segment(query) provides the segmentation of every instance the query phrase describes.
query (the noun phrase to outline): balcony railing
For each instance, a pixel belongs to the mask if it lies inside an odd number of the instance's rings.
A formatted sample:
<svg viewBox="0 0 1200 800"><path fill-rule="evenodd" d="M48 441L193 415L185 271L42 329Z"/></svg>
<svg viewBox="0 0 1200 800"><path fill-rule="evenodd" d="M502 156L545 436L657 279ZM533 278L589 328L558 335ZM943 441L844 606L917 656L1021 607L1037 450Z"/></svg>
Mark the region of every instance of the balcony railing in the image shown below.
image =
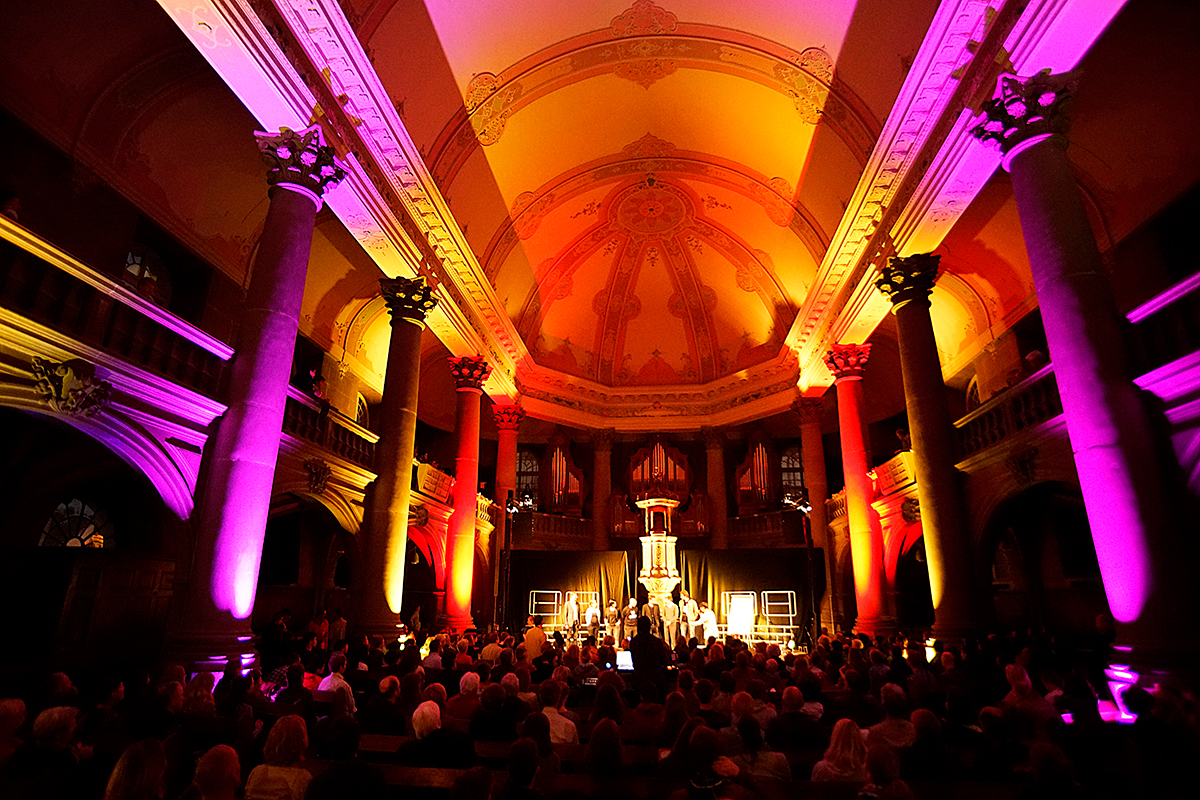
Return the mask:
<svg viewBox="0 0 1200 800"><path fill-rule="evenodd" d="M0 305L52 329L210 397L216 397L224 365L233 355L233 348L79 261L15 222L0 215Z"/></svg>
<svg viewBox="0 0 1200 800"><path fill-rule="evenodd" d="M371 470L375 470L375 451L379 436L332 408L323 409L317 401L294 387L289 386L283 426L284 432L313 443L353 463Z"/></svg>
<svg viewBox="0 0 1200 800"><path fill-rule="evenodd" d="M1132 325L1130 344L1136 374L1142 375L1200 350L1200 273L1196 273L1130 312L1127 317Z"/></svg>
<svg viewBox="0 0 1200 800"><path fill-rule="evenodd" d="M1062 406L1051 363L1047 364L1024 380L988 401L957 421L960 459L964 459L1016 433L1062 414Z"/></svg>
<svg viewBox="0 0 1200 800"><path fill-rule="evenodd" d="M592 521L587 519L562 516L537 512L526 512L513 515L514 543L519 544L534 539L552 538L557 539L563 537L576 540L590 539L593 533Z"/></svg>
<svg viewBox="0 0 1200 800"><path fill-rule="evenodd" d="M847 513L846 506L846 494L844 489L829 498L826 502L827 520L831 521L843 516Z"/></svg>

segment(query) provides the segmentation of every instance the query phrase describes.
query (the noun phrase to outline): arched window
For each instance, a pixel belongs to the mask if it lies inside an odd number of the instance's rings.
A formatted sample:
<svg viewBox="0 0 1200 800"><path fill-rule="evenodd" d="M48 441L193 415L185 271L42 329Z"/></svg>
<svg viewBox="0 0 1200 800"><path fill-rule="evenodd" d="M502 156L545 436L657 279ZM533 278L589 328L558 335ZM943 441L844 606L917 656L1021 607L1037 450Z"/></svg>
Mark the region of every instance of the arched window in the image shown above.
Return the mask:
<svg viewBox="0 0 1200 800"><path fill-rule="evenodd" d="M517 464L517 478L516 495L518 499L527 493L537 505L538 499L540 464L537 455L529 451L523 450L518 453Z"/></svg>
<svg viewBox="0 0 1200 800"><path fill-rule="evenodd" d="M799 447L793 446L785 450L780 458L781 476L781 485L784 492L800 490L803 486L804 482L801 454Z"/></svg>
<svg viewBox="0 0 1200 800"><path fill-rule="evenodd" d="M39 546L89 547L97 548L113 546L113 526L106 512L76 498L66 503L60 503L46 523L39 541Z"/></svg>
<svg viewBox="0 0 1200 800"><path fill-rule="evenodd" d="M360 393L357 398L355 421L360 425L364 427L369 427L369 411L367 402L364 396Z"/></svg>

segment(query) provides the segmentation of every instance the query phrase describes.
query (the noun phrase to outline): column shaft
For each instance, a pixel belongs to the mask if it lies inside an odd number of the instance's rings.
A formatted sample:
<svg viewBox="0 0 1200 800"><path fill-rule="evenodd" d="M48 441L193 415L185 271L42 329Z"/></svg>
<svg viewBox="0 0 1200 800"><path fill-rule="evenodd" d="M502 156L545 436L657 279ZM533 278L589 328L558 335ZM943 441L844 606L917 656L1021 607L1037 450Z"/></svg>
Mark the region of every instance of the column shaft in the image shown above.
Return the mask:
<svg viewBox="0 0 1200 800"><path fill-rule="evenodd" d="M820 610L821 625L832 633L835 629L833 601L834 587L832 570L835 555L828 529L826 504L828 493L820 419L820 399L802 400L801 423L801 448L804 482L812 509L808 515L814 546L822 549L824 555L825 589Z"/></svg>
<svg viewBox="0 0 1200 800"><path fill-rule="evenodd" d="M728 549L728 526L727 493L724 452L725 438L722 431L710 429L705 431L707 478L707 488L710 506L710 548L715 549Z"/></svg>
<svg viewBox="0 0 1200 800"><path fill-rule="evenodd" d="M511 533L508 529L508 517L506 506L510 492L515 495L517 475L518 439L519 424L524 417L524 411L517 406L494 405L493 412L499 433L494 501L501 508L493 538L493 550L491 559L492 577L493 617L498 613L502 562L506 539Z"/></svg>
<svg viewBox="0 0 1200 800"><path fill-rule="evenodd" d="M593 470L593 551L604 551L610 549L610 523L608 511L611 487L612 430L597 431L593 438L594 449Z"/></svg>
<svg viewBox="0 0 1200 800"><path fill-rule="evenodd" d="M479 443L482 384L489 370L483 359L466 358L450 358L457 385L456 422L456 464L453 494L453 511L449 523L446 552L446 571L447 579L444 614L447 627L460 632L472 626L471 606L473 585L479 450Z"/></svg>

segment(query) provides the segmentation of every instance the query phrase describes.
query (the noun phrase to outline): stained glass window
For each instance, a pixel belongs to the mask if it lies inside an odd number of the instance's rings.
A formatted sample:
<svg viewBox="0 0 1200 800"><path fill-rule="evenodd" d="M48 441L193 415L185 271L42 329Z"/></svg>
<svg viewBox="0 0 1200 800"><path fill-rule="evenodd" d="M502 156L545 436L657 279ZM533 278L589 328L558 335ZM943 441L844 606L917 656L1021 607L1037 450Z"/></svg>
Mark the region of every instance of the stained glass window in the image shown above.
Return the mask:
<svg viewBox="0 0 1200 800"><path fill-rule="evenodd" d="M46 523L39 542L39 546L95 547L113 547L112 531L113 526L106 512L76 498L66 503L60 503Z"/></svg>

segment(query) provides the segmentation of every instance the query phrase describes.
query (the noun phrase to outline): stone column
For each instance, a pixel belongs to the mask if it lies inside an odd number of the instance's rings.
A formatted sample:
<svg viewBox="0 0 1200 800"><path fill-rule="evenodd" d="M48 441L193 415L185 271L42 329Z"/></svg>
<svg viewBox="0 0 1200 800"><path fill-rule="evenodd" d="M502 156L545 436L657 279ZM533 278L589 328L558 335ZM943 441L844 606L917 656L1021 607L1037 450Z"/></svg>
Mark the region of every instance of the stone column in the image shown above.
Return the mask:
<svg viewBox="0 0 1200 800"><path fill-rule="evenodd" d="M452 631L461 632L472 626L471 608L474 562L482 385L491 370L482 357L469 357L448 358L457 389L456 424L457 450L452 514L447 537L446 564L447 585L444 606L444 622Z"/></svg>
<svg viewBox="0 0 1200 800"><path fill-rule="evenodd" d="M726 441L724 431L716 428L701 428L705 443L707 462L707 489L710 505L710 548L715 549L728 549L728 529L727 490L725 472L724 449Z"/></svg>
<svg viewBox="0 0 1200 800"><path fill-rule="evenodd" d="M834 590L833 562L836 555L828 529L826 503L828 499L828 493L821 428L822 403L820 398L802 398L795 403L794 407L800 418L801 448L804 482L812 509L808 515L814 547L821 548L824 554L826 591L822 599L820 610L821 626L832 632L836 631L833 602Z"/></svg>
<svg viewBox="0 0 1200 800"><path fill-rule="evenodd" d="M971 552L966 513L958 474L955 468L957 446L930 315L929 297L936 279L940 257L933 255L916 255L890 258L875 286L893 302L919 503L935 618L934 632L938 639L961 640L980 631L978 608L973 587L981 576Z"/></svg>
<svg viewBox="0 0 1200 800"><path fill-rule="evenodd" d="M213 444L179 633L168 647L180 655L229 653L251 638L248 619L253 609L266 526L315 219L325 189L345 176L330 148L323 145L319 126L304 130L255 134L268 170L270 204L253 265L239 328L226 397L228 410L221 421Z"/></svg>
<svg viewBox="0 0 1200 800"><path fill-rule="evenodd" d="M1177 518L1182 504L1166 491L1166 473L1155 452L1149 413L1134 383L1122 333L1123 323L1066 154L1064 106L1071 98L1073 76L1040 74L1024 81L1009 75L1000 78L999 97L984 105L985 120L972 133L997 143L1004 154L1003 165L1010 174L1056 379L1107 598L1117 623L1118 661L1151 672L1196 670L1196 648L1200 638L1193 540L1194 520L1188 524Z"/></svg>
<svg viewBox="0 0 1200 800"><path fill-rule="evenodd" d="M592 441L594 450L593 465L593 551L607 551L610 547L610 522L608 508L611 491L611 464L614 433L613 428L593 431Z"/></svg>
<svg viewBox="0 0 1200 800"><path fill-rule="evenodd" d="M515 493L517 477L517 447L518 429L525 416L524 410L516 405L493 405L493 415L499 433L494 501L501 508L495 533L491 560L493 583L493 617L498 607L501 571L501 562L506 540L508 515L506 509L509 492Z"/></svg>
<svg viewBox="0 0 1200 800"><path fill-rule="evenodd" d="M391 331L382 401L379 411L380 437L376 450L377 477L372 487L363 530L363 580L356 602L358 618L351 622L362 632L394 638L402 609L419 385L420 345L426 315L436 304L424 279L380 279L381 291L391 316Z"/></svg>
<svg viewBox="0 0 1200 800"><path fill-rule="evenodd" d="M855 631L873 636L877 633L888 633L895 622L886 616L885 581L882 537L878 527L872 523L874 487L869 473L868 436L861 412L863 394L861 381L870 351L870 344L834 345L825 361L834 377L837 395L841 449L845 478L846 502L857 611Z"/></svg>

